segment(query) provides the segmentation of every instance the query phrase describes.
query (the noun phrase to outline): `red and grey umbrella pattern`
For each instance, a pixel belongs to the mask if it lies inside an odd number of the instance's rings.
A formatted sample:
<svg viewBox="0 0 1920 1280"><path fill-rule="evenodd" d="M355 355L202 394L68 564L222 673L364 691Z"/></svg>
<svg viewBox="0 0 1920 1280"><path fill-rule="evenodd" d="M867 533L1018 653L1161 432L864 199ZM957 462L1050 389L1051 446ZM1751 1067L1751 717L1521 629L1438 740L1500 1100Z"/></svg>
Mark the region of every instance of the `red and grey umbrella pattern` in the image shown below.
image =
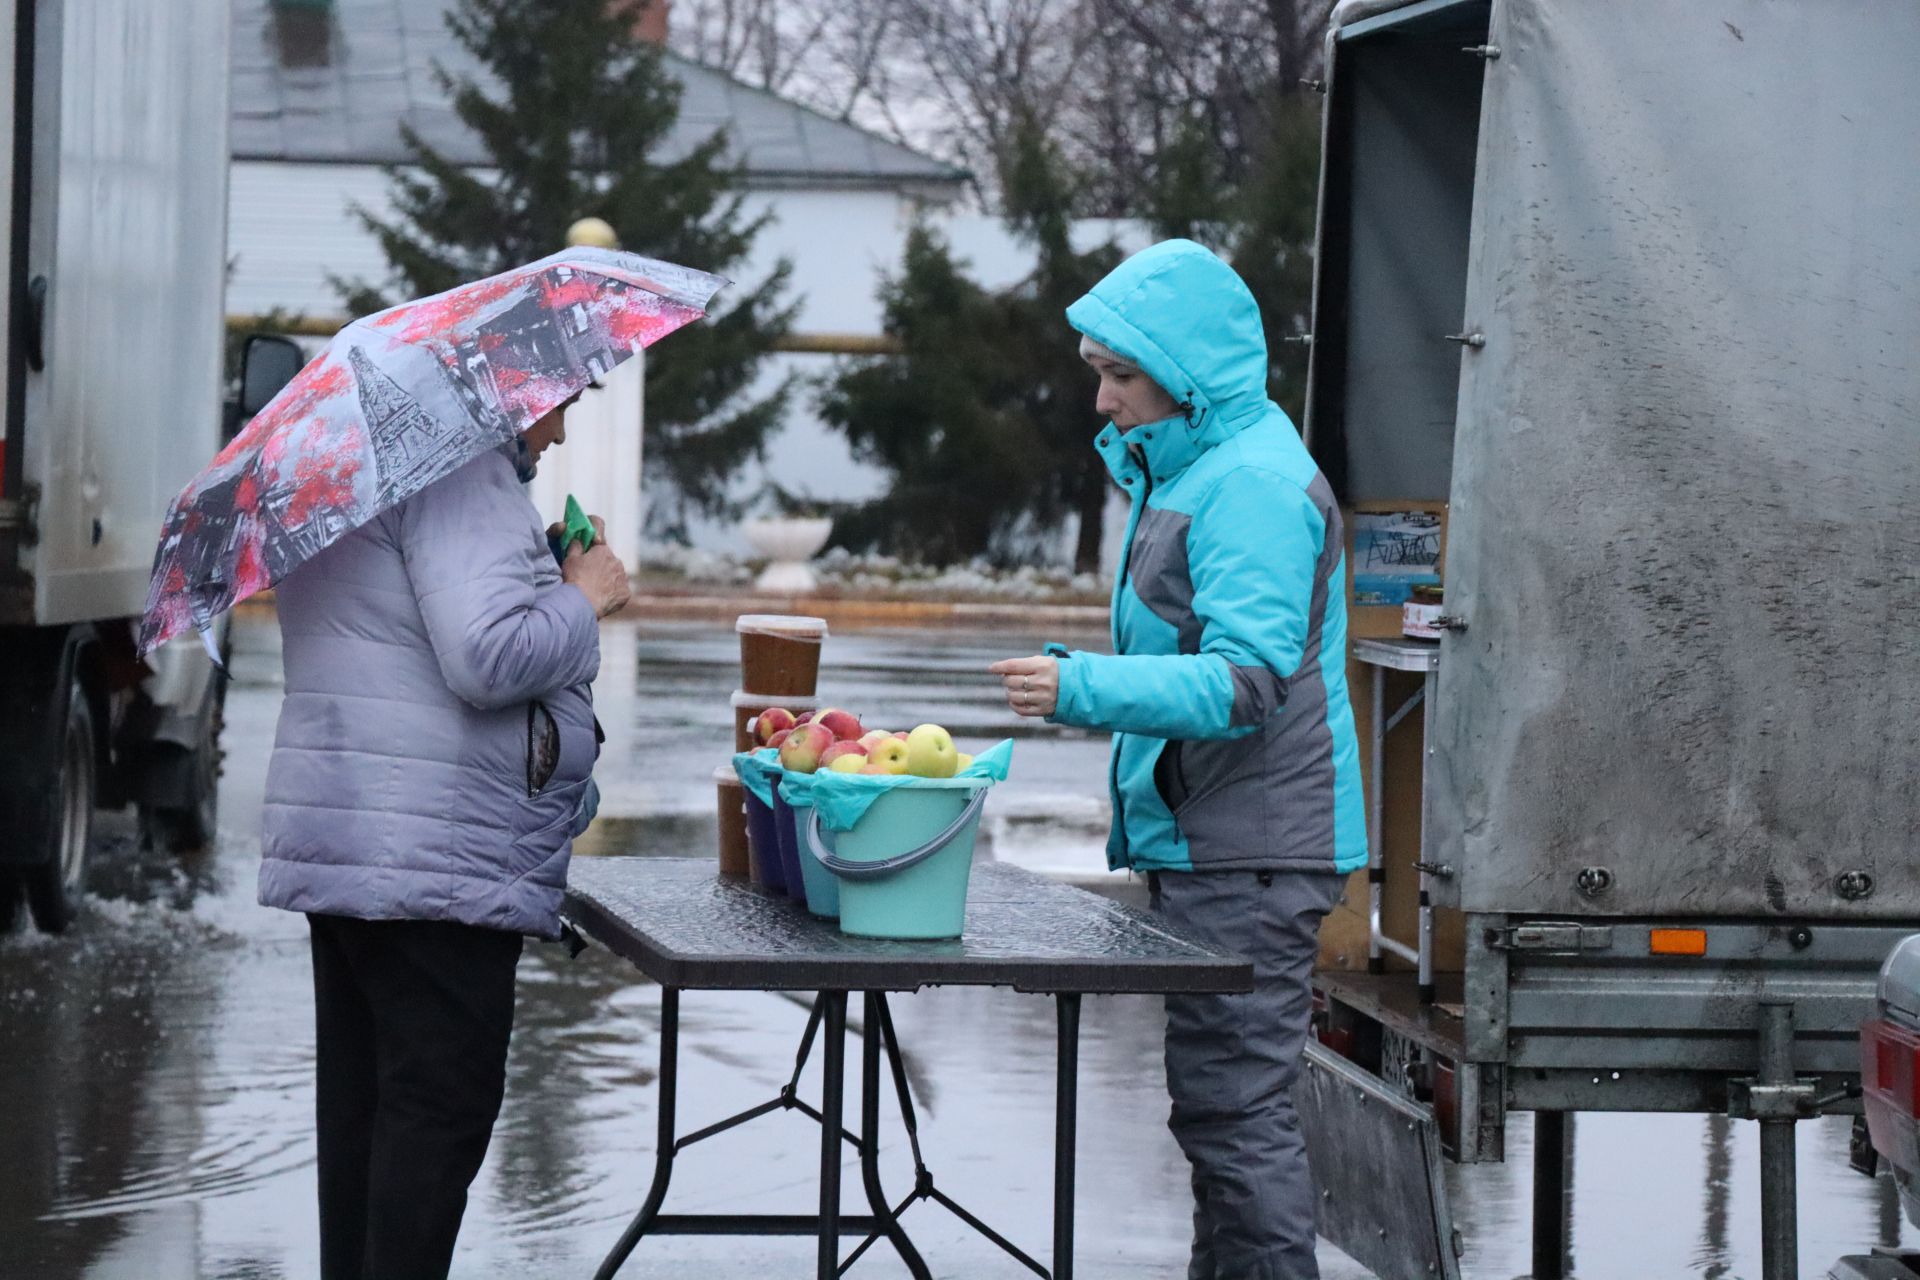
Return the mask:
<svg viewBox="0 0 1920 1280"><path fill-rule="evenodd" d="M631 355L700 317L723 279L619 251L576 248L436 296L392 308L347 325L174 500L163 527L139 642L143 654L193 627L205 631L223 610L274 583L334 541L490 448L498 447Z"/></svg>

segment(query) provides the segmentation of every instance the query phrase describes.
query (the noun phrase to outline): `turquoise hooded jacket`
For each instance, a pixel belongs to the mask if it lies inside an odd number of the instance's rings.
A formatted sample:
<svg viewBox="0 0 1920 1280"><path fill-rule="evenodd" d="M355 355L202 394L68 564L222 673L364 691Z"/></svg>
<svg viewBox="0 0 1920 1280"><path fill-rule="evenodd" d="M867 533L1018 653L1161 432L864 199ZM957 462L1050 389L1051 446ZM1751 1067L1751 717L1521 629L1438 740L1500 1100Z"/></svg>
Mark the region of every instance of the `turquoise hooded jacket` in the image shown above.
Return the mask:
<svg viewBox="0 0 1920 1280"><path fill-rule="evenodd" d="M1267 352L1258 305L1233 268L1197 243L1176 239L1155 245L1122 264L1066 311L1071 326L1139 366L1181 405L1181 415L1122 432L1110 424L1097 438L1097 449L1132 503L1112 604L1113 656L1058 649L1060 689L1054 722L1112 732L1110 866L1145 871L1284 869L1346 872L1364 864L1367 854L1357 746L1345 675L1347 635L1343 533L1338 505L1286 414L1266 396Z"/></svg>

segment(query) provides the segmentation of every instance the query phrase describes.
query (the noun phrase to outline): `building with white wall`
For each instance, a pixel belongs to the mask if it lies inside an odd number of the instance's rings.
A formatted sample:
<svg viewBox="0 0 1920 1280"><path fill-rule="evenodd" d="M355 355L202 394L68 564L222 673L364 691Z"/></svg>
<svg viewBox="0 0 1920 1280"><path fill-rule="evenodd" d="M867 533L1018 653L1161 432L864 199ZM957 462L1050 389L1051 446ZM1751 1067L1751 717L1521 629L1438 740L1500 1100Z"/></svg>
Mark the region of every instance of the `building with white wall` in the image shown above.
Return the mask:
<svg viewBox="0 0 1920 1280"><path fill-rule="evenodd" d="M351 210L389 211L387 166L407 163L403 124L444 155L483 171L489 157L456 115L433 70L437 64L459 76L485 76L445 26L446 0L234 0L228 312L255 316L277 310L320 321L343 312L331 278L383 281L390 273L379 246ZM983 284L1013 284L1031 269L1032 257L995 219L963 209L967 174L952 166L669 53L666 62L683 85L681 115L659 158L670 160L726 126L750 191L749 214L771 213L742 277L758 280L782 257L792 262L798 334L876 337L882 324L877 292L883 275L898 268L907 232L918 216L935 219ZM768 360L762 386L797 372L803 381L765 463L787 489L834 501L870 496L884 479L851 457L843 440L817 419L810 385L833 368L833 355L784 353ZM640 412L637 387L597 411L606 422L587 423L553 459L573 474L544 477L540 491L625 478L639 463L637 422L631 449L587 438ZM739 549L733 530L710 525L695 529L696 541L717 549ZM631 497L601 503L610 514L640 510L636 476ZM742 495L760 490L767 474L757 469L740 480ZM671 339L650 358L673 359ZM1113 229L1089 224L1090 240Z"/></svg>

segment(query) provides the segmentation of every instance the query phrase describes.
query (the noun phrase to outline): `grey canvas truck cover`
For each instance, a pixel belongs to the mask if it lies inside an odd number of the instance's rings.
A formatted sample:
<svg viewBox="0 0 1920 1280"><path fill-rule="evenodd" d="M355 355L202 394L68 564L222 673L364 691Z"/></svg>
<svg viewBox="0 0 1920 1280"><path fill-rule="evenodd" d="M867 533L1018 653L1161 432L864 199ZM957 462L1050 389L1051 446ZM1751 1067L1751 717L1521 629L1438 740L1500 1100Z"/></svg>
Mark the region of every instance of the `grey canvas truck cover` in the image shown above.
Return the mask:
<svg viewBox="0 0 1920 1280"><path fill-rule="evenodd" d="M1897 0L1697 5L1648 0L1499 0L1480 4L1345 7L1349 23L1479 21L1450 51L1485 40L1498 54L1435 64L1413 35L1354 65L1348 110L1379 118L1349 164L1351 265L1342 334L1319 334L1309 432L1353 498L1451 498L1447 606L1467 627L1444 640L1430 777L1434 840L1460 875L1435 887L1470 911L1920 920L1920 372L1920 7ZM1575 883L1586 867L1605 867L1611 885L1590 898Z"/></svg>

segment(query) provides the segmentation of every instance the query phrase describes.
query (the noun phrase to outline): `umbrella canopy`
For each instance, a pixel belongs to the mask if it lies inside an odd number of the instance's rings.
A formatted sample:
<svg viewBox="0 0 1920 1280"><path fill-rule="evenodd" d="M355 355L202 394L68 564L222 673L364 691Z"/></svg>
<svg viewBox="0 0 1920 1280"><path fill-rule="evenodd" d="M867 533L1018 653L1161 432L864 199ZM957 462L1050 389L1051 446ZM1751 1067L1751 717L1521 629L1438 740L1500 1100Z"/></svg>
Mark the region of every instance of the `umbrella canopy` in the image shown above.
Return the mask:
<svg viewBox="0 0 1920 1280"><path fill-rule="evenodd" d="M191 626L205 631L220 612L272 584L340 537L491 448L500 446L636 352L700 316L723 279L611 249L573 248L513 270L355 321L340 332L174 500L163 527L139 642L143 655Z"/></svg>

